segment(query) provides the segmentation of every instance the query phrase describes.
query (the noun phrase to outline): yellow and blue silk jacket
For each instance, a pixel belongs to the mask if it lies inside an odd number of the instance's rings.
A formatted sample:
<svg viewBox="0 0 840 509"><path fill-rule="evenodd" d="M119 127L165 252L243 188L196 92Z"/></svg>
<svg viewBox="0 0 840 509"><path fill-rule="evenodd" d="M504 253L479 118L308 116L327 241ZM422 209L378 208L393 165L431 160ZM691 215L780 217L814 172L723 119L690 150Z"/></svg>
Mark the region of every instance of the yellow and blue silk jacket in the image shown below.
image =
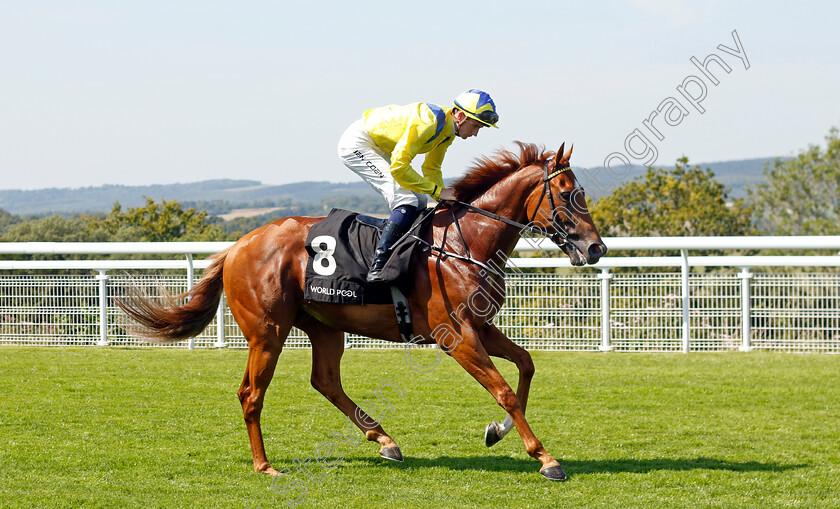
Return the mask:
<svg viewBox="0 0 840 509"><path fill-rule="evenodd" d="M396 182L407 190L430 195L437 200L441 191L444 187L441 169L442 162L446 151L454 140L454 125L451 108L444 108L430 103L413 103L405 106L393 105L367 110L363 116L365 126L375 143L384 151L391 154L391 173ZM418 174L411 166L411 161L419 154L427 154L421 167L423 175Z"/></svg>

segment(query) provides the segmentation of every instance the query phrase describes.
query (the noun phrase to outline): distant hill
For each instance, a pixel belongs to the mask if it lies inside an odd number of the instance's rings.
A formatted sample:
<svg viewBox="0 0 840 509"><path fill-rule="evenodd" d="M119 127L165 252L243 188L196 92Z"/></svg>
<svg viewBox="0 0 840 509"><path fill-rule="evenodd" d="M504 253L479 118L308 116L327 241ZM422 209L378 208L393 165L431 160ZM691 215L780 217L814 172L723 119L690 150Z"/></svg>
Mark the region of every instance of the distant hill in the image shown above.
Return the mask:
<svg viewBox="0 0 840 509"><path fill-rule="evenodd" d="M757 158L755 159L708 163L702 163L701 167L710 169L714 172L716 179L730 190L730 196L736 198L745 198L747 194L746 186L754 186L764 181L763 169L765 165L771 165L776 158ZM789 159L789 157L779 158L782 159Z"/></svg>
<svg viewBox="0 0 840 509"><path fill-rule="evenodd" d="M184 202L223 201L245 207L257 202L290 200L297 203L318 204L324 197L340 195L361 196L375 196L375 192L364 182L344 183L316 182L303 182L277 186L265 185L258 181L226 179L164 185L136 186L109 185L73 189L69 188L53 188L37 190L0 190L0 208L17 215L28 214L89 212L108 212L117 201L125 208L145 205L144 195L158 201L162 199Z"/></svg>
<svg viewBox="0 0 840 509"><path fill-rule="evenodd" d="M773 162L777 158L755 158L743 160L703 163L698 163L701 168L708 168L714 173L716 180L724 185L729 190L730 198L745 198L747 194L747 186L754 186L764 180L763 171L765 165ZM637 165L633 165L630 170L629 175L620 182L613 182L617 187L622 183L644 175L647 167ZM599 198L595 186L586 186L587 193L594 198ZM673 169L675 166L664 166L654 165L661 168ZM604 182L605 176L598 175L599 182ZM693 166L697 163L689 161L689 166Z"/></svg>
<svg viewBox="0 0 840 509"><path fill-rule="evenodd" d="M221 179L189 183L141 186L106 185L97 187L73 188L53 188L37 190L0 190L0 208L16 215L58 213L62 214L108 212L116 201L125 208L145 205L144 195L158 201L162 199L178 201L185 204L195 204L201 208L201 202L223 202L222 210L210 212L216 214L228 213L232 208L254 208L289 202L310 205L316 205L335 197L351 197L366 200L377 197L375 193L365 182L337 183L309 181L283 185L265 185L258 181L248 180ZM733 197L746 197L745 185L754 185L763 179L763 166L774 158L759 158L745 160L708 163L699 164L704 168L709 167L715 174L717 179L727 187ZM645 167L633 166L628 179L644 174Z"/></svg>

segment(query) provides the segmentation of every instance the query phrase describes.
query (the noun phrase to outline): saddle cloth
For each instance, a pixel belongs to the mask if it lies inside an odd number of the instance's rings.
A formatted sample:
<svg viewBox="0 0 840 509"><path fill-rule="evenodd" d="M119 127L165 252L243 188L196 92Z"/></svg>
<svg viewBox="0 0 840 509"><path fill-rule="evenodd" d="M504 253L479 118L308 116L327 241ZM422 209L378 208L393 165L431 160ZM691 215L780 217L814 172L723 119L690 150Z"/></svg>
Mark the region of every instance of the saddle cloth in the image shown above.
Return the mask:
<svg viewBox="0 0 840 509"><path fill-rule="evenodd" d="M333 209L327 217L312 227L306 241L306 249L309 257L307 262L304 298L314 301L345 304L392 304L390 287L395 286L407 291L410 280L407 276L411 258L419 243L412 236L405 236L394 245L389 259L384 267L382 275L387 283L367 284L366 276L380 238L384 221L341 209ZM421 213L410 231L421 228L417 223L428 215Z"/></svg>

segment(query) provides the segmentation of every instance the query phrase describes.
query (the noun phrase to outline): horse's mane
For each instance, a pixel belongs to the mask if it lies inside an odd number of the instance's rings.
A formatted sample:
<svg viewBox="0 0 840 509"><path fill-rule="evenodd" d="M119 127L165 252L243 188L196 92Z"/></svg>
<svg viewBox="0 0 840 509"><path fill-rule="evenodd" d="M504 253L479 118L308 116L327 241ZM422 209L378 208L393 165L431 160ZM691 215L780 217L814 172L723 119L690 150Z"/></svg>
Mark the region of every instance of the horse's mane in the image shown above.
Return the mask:
<svg viewBox="0 0 840 509"><path fill-rule="evenodd" d="M545 149L534 144L515 141L519 148L519 155L505 149L498 149L493 157L484 156L479 158L467 169L467 173L452 184L458 200L466 202L471 202L486 192L493 186L508 176L524 167L536 164L541 164L549 158L554 156L554 152Z"/></svg>

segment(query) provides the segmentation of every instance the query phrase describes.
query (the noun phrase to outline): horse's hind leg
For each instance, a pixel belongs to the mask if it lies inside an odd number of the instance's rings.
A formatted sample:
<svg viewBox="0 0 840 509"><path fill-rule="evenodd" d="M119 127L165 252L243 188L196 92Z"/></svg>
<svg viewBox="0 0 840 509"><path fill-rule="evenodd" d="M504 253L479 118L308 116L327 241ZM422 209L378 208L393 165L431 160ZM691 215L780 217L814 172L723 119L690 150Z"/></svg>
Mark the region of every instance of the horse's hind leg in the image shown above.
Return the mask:
<svg viewBox="0 0 840 509"><path fill-rule="evenodd" d="M237 394L242 406L244 419L249 437L253 457L254 471L275 475L279 472L270 466L266 456L260 422L265 394L272 378L283 343L291 328L290 324L287 328L273 327L261 332L248 334L249 344L249 351L247 365L243 380Z"/></svg>
<svg viewBox="0 0 840 509"><path fill-rule="evenodd" d="M312 356L313 360L310 384L353 422L364 434L367 440L377 442L380 446L380 454L383 458L396 461L404 461L401 452L395 441L385 432L381 425L368 415L349 398L342 388L340 374L340 363L344 350L344 335L342 331L330 328L312 320L296 324L309 336L312 347Z"/></svg>
<svg viewBox="0 0 840 509"><path fill-rule="evenodd" d="M491 322L482 327L480 338L482 343L489 356L503 358L514 363L518 367L519 377L516 394L524 415L526 409L530 386L535 370L531 355L524 349L516 344L495 327ZM508 414L502 422L492 421L485 430L485 444L489 447L501 440L513 427L513 421Z"/></svg>

